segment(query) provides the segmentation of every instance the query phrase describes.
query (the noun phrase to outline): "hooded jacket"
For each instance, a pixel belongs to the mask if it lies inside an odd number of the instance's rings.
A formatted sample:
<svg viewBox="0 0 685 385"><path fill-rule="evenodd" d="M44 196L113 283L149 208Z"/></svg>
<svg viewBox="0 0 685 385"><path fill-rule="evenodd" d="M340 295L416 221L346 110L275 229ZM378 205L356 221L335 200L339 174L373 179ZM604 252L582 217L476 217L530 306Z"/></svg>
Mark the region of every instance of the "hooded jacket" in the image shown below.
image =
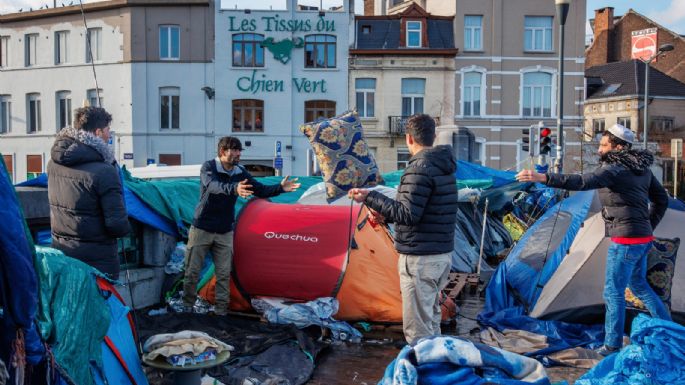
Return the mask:
<svg viewBox="0 0 685 385"><path fill-rule="evenodd" d="M51 160L47 165L48 179L48 193L53 247L60 250L70 257L77 258L114 278L118 278L119 266L117 239L129 233L130 227L124 203L122 185L112 152L102 139L87 131L67 127L60 131L51 150Z"/></svg>
<svg viewBox="0 0 685 385"><path fill-rule="evenodd" d="M668 205L668 196L665 190L651 172L650 167L653 161L653 157L649 152L642 150L624 150L608 152L606 159L594 172L580 175L548 174L547 186L562 188L569 190L586 190L599 189L599 197L603 207L602 214L605 222L606 234L610 237L625 237L630 238L647 237L653 235L653 231L664 216Z"/></svg>
<svg viewBox="0 0 685 385"><path fill-rule="evenodd" d="M457 167L451 146L438 146L418 152L411 158L401 178L396 199L391 199L376 191L370 191L364 203L385 217L387 223L395 223L395 245L398 252L410 255L431 255L454 252L454 235L458 202L458 194L455 174Z"/></svg>

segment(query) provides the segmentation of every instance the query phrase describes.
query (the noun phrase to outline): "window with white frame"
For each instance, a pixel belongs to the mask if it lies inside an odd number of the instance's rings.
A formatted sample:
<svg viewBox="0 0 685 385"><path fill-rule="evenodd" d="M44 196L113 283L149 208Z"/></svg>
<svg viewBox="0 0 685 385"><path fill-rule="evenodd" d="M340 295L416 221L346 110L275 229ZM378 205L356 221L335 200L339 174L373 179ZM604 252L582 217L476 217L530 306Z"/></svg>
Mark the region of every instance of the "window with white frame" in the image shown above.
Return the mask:
<svg viewBox="0 0 685 385"><path fill-rule="evenodd" d="M264 101L256 99L236 99L232 101L233 117L232 132L264 132Z"/></svg>
<svg viewBox="0 0 685 385"><path fill-rule="evenodd" d="M360 117L365 117L367 118L375 116L375 99L376 78L355 78L356 100L356 107Z"/></svg>
<svg viewBox="0 0 685 385"><path fill-rule="evenodd" d="M25 60L25 66L27 67L36 65L37 52L37 48L38 34L28 34L24 36Z"/></svg>
<svg viewBox="0 0 685 385"><path fill-rule="evenodd" d="M102 28L96 27L98 28L88 28L86 38L86 63L90 63L93 61L100 61L102 57Z"/></svg>
<svg viewBox="0 0 685 385"><path fill-rule="evenodd" d="M472 154L472 159L474 163L481 165L485 165L486 149L486 139L481 137L476 137L474 143L474 148Z"/></svg>
<svg viewBox="0 0 685 385"><path fill-rule="evenodd" d="M60 91L56 93L57 128L57 132L58 131L65 127L71 126L72 122L71 95L71 91Z"/></svg>
<svg viewBox="0 0 685 385"><path fill-rule="evenodd" d="M463 93L462 97L463 103L463 116L481 116L481 93L482 73L478 72L467 72L463 74Z"/></svg>
<svg viewBox="0 0 685 385"><path fill-rule="evenodd" d="M522 116L526 117L552 117L552 74L544 72L528 72L523 74Z"/></svg>
<svg viewBox="0 0 685 385"><path fill-rule="evenodd" d="M160 129L180 129L180 89L177 87L162 87L160 90Z"/></svg>
<svg viewBox="0 0 685 385"><path fill-rule="evenodd" d="M40 93L31 93L27 95L27 133L35 133L41 131L41 108Z"/></svg>
<svg viewBox="0 0 685 385"><path fill-rule="evenodd" d="M617 120L617 124L619 124L629 129L631 128L631 117L627 116L629 117L618 117Z"/></svg>
<svg viewBox="0 0 685 385"><path fill-rule="evenodd" d="M407 21L406 26L406 47L411 48L421 48L422 23L419 21Z"/></svg>
<svg viewBox="0 0 685 385"><path fill-rule="evenodd" d="M11 99L9 95L0 95L0 134L8 133L11 132Z"/></svg>
<svg viewBox="0 0 685 385"><path fill-rule="evenodd" d="M406 148L401 147L397 149L397 170L401 170L406 168L408 165L411 155L408 149Z"/></svg>
<svg viewBox="0 0 685 385"><path fill-rule="evenodd" d="M401 80L402 116L408 116L423 113L425 88L425 79L421 78L405 78Z"/></svg>
<svg viewBox="0 0 685 385"><path fill-rule="evenodd" d="M597 138L598 136L602 135L605 130L605 119L594 119L592 120L593 130L593 138Z"/></svg>
<svg viewBox="0 0 685 385"><path fill-rule="evenodd" d="M95 90L97 89L90 89L88 90L87 91L87 98L89 105L89 106L104 107L103 99L103 90L101 89Z"/></svg>
<svg viewBox="0 0 685 385"><path fill-rule="evenodd" d="M482 25L483 15L465 15L464 20L464 51L480 51L483 49L482 42Z"/></svg>
<svg viewBox="0 0 685 385"><path fill-rule="evenodd" d="M175 25L164 25L159 27L159 36L160 60L180 60L180 27Z"/></svg>
<svg viewBox="0 0 685 385"><path fill-rule="evenodd" d="M55 65L63 64L68 62L68 41L69 31L56 31L55 34Z"/></svg>
<svg viewBox="0 0 685 385"><path fill-rule="evenodd" d="M550 52L553 50L552 45L552 35L553 17L549 16L525 16L524 27L524 47L525 51L537 51Z"/></svg>
<svg viewBox="0 0 685 385"><path fill-rule="evenodd" d="M8 36L0 36L0 68L5 68L9 66L9 45L10 37Z"/></svg>

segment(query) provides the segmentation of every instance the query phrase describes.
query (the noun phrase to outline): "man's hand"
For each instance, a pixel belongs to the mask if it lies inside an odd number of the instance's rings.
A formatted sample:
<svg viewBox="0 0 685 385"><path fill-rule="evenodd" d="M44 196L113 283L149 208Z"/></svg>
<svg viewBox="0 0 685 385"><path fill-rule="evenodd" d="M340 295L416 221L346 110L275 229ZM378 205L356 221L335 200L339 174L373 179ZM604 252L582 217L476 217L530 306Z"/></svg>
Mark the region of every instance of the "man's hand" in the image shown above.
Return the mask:
<svg viewBox="0 0 685 385"><path fill-rule="evenodd" d="M358 203L363 203L369 193L369 190L365 189L355 188L353 188L348 191L348 197Z"/></svg>
<svg viewBox="0 0 685 385"><path fill-rule="evenodd" d="M385 222L385 217L378 212L372 209L369 209L368 218L372 225L380 224L384 224Z"/></svg>
<svg viewBox="0 0 685 385"><path fill-rule="evenodd" d="M517 181L522 182L530 182L547 183L547 175L545 174L538 173L532 170L521 170L516 176Z"/></svg>
<svg viewBox="0 0 685 385"><path fill-rule="evenodd" d="M289 180L289 176L285 176L285 177L280 183L282 187L285 192L290 192L295 191L302 185L299 183L297 183L298 178L295 178L291 180Z"/></svg>
<svg viewBox="0 0 685 385"><path fill-rule="evenodd" d="M250 197L253 193L252 189L252 185L248 184L248 179L246 179L240 182L239 182L236 190L238 195L239 196L246 199Z"/></svg>

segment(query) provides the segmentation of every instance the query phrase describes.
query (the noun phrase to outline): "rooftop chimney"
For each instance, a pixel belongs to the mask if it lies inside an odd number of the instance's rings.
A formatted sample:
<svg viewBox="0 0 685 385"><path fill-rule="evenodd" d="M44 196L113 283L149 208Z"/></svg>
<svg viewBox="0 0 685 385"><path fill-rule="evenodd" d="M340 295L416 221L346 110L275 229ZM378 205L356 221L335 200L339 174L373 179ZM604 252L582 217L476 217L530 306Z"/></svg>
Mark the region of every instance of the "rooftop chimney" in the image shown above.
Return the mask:
<svg viewBox="0 0 685 385"><path fill-rule="evenodd" d="M373 16L374 14L374 0L363 0L364 6L364 16Z"/></svg>
<svg viewBox="0 0 685 385"><path fill-rule="evenodd" d="M588 68L599 65L604 65L611 61L612 55L612 32L614 25L614 10L611 6L595 10L593 42L591 48L587 53L585 66Z"/></svg>

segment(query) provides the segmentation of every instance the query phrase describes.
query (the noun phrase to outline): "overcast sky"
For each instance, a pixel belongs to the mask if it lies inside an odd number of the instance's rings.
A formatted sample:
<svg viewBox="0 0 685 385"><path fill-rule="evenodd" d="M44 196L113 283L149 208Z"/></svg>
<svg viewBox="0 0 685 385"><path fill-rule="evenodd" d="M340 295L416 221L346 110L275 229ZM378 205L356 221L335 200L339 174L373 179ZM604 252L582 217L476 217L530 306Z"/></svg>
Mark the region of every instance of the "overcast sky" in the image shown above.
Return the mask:
<svg viewBox="0 0 685 385"><path fill-rule="evenodd" d="M615 15L621 15L631 8L645 15L660 24L680 34L685 34L685 0L587 0L587 19L594 17L594 10L600 8L608 6L615 7ZM286 0L222 0L222 8L250 8L255 9L255 4L259 4L261 8L285 9ZM25 10L30 7L35 10L45 5L53 5L53 0L0 0L0 14L18 11L21 7ZM299 0L299 4L318 6L322 3L324 8L342 4L344 0ZM362 13L363 0L355 0L357 13ZM73 1L77 4L77 0L57 0L57 5L68 4ZM85 0L86 3L98 0ZM586 29L589 30L589 24Z"/></svg>

